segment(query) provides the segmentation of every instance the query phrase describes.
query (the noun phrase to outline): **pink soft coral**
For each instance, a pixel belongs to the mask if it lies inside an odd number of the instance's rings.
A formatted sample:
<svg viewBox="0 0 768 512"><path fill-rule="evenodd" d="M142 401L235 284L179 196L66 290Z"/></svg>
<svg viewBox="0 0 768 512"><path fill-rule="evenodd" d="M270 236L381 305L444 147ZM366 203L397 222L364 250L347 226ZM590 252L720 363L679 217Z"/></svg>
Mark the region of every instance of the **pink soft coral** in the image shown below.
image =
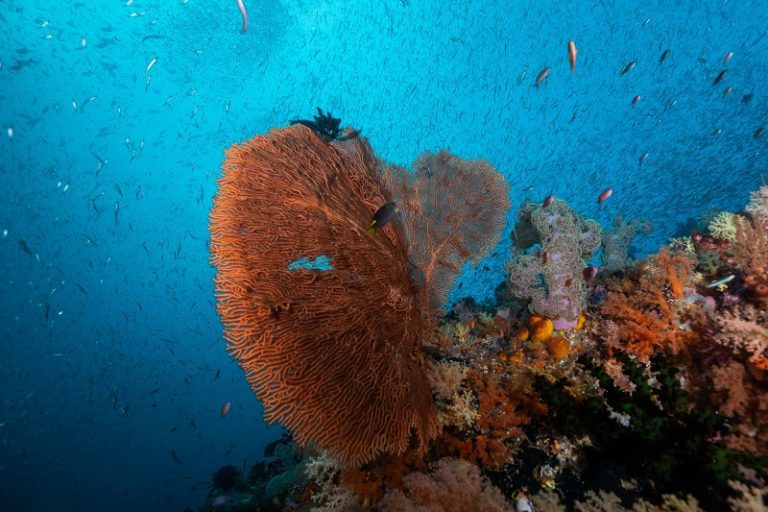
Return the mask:
<svg viewBox="0 0 768 512"><path fill-rule="evenodd" d="M483 477L478 467L468 462L459 459L445 458L437 462L432 473L428 474L416 472L404 477L404 491L394 490L386 494L378 504L380 510L395 511L428 512L445 512L504 511L511 510L512 506L507 502L500 490Z"/></svg>
<svg viewBox="0 0 768 512"><path fill-rule="evenodd" d="M761 370L768 370L768 319L768 313L750 305L740 309L738 313L724 312L716 319L721 332L715 335L715 342L729 347L736 353L746 355L751 363Z"/></svg>

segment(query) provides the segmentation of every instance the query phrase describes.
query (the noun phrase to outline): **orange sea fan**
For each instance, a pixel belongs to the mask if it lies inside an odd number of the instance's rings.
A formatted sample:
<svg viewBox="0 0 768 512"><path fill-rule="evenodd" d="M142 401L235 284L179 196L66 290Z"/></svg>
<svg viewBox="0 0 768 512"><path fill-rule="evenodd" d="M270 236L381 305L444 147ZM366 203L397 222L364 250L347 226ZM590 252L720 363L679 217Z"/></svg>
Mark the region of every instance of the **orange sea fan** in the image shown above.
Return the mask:
<svg viewBox="0 0 768 512"><path fill-rule="evenodd" d="M217 267L216 284L219 311L231 353L239 360L252 387L265 406L265 419L282 423L293 432L297 443L311 442L332 452L344 465L356 465L370 460L382 452L401 453L407 448L412 430L416 435L416 444L423 447L439 430L420 350L423 316L419 296L411 285L406 249L395 222L391 222L372 237L365 233L374 211L390 199L376 176L381 171L368 145L360 140L345 142L343 147L325 142L307 127L295 126L270 132L229 149L210 218L212 263ZM326 256L330 270L320 270L303 265L288 267L305 257L310 262Z"/></svg>
<svg viewBox="0 0 768 512"><path fill-rule="evenodd" d="M293 432L297 443L313 442L350 467L369 461L382 452L400 454L408 447L414 432L414 446L422 450L439 429L421 352L422 340L432 333L440 305L464 261L482 255L498 241L508 203L506 182L487 163L461 160L446 153L422 156L412 177L399 168L384 169L362 139L330 144L302 125L270 132L229 150L211 216L211 253L216 275L218 305L230 351L238 358L255 392L264 403L266 420L281 422ZM403 214L370 236L365 232L374 213L383 203L395 201ZM427 170L421 162L432 162Z"/></svg>
<svg viewBox="0 0 768 512"><path fill-rule="evenodd" d="M403 216L403 230L410 260L421 272L421 279L427 285L422 288L427 292L425 302L430 312L438 313L452 286L455 277L468 259L475 263L486 257L490 249L498 243L509 205L508 187L503 177L485 160L465 160L452 155L445 150L435 154L423 153L413 165L414 173L396 165L388 167L383 177L387 188L403 210L414 214Z"/></svg>

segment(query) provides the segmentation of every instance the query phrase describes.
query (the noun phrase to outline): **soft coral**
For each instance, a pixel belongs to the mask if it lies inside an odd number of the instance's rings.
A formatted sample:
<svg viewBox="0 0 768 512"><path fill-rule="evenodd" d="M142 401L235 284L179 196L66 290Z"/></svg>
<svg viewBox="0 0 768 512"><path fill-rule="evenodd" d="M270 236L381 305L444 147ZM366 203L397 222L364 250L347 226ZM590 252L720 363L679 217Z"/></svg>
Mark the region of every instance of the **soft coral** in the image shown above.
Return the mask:
<svg viewBox="0 0 768 512"><path fill-rule="evenodd" d="M672 353L677 353L689 343L699 338L696 332L687 328L678 320L677 301L684 296L686 282L691 273L693 262L682 253L671 253L664 248L660 253L651 257L636 269L630 286L615 287L606 297L601 310L601 315L608 325L604 332L613 334L624 347L625 352L636 356L641 362L647 362L652 354L659 350L666 350Z"/></svg>

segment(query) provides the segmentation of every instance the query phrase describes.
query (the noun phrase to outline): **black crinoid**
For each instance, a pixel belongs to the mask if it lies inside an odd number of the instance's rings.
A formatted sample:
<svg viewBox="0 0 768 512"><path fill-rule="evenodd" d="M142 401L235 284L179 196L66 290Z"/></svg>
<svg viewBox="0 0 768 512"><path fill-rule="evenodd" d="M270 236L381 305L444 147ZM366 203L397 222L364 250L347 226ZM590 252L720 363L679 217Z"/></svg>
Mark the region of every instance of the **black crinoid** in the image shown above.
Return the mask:
<svg viewBox="0 0 768 512"><path fill-rule="evenodd" d="M340 125L342 119L334 117L330 112L325 113L318 107L318 115L314 116L314 120L298 119L291 120L289 124L301 124L308 127L327 142L348 140L359 136L358 130L350 130L347 134L343 135Z"/></svg>

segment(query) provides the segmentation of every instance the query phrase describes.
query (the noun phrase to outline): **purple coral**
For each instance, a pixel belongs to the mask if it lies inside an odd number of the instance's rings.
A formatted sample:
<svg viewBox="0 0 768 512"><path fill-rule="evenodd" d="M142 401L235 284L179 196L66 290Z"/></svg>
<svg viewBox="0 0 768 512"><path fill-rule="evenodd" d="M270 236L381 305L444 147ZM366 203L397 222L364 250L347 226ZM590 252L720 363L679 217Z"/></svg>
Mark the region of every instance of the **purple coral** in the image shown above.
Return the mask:
<svg viewBox="0 0 768 512"><path fill-rule="evenodd" d="M555 199L547 207L528 201L522 205L518 214L518 222L513 233L513 237L518 254L506 265L512 295L522 299L530 299L532 312L551 318L557 330L573 329L586 302L586 286L582 273L586 263L601 242L601 228L597 222L585 219L573 212L565 202ZM540 244L540 252L531 254L525 252L536 244Z"/></svg>
<svg viewBox="0 0 768 512"><path fill-rule="evenodd" d="M628 222L618 216L614 219L612 228L603 233L602 238L602 248L601 259L604 269L610 272L620 271L632 266L634 262L629 256L629 248L638 231L647 234L651 232L651 226L649 222L645 221L636 220Z"/></svg>

